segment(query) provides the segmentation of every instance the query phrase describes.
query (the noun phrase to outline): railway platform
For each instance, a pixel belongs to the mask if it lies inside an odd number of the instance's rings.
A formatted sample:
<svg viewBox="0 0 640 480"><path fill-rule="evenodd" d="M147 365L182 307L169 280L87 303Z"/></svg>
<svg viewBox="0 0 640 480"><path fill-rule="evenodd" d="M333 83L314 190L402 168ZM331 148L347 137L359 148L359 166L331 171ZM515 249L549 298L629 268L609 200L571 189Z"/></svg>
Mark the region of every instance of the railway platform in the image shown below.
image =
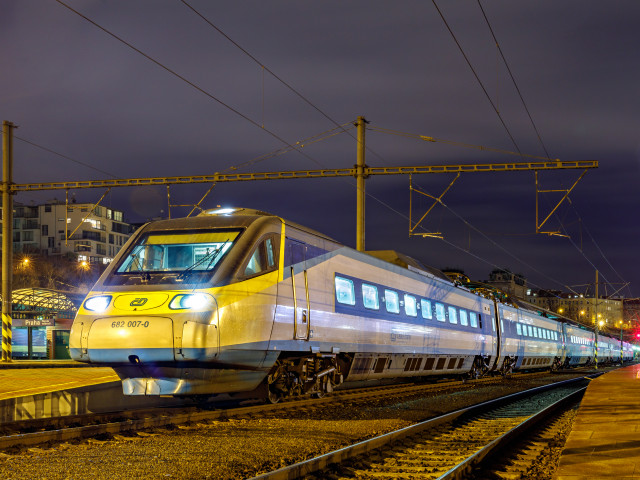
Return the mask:
<svg viewBox="0 0 640 480"><path fill-rule="evenodd" d="M561 454L559 466L554 477L555 480L598 480L613 478L620 480L640 480L640 363L612 371L593 380L587 389L581 403L571 432Z"/></svg>
<svg viewBox="0 0 640 480"><path fill-rule="evenodd" d="M0 363L0 400L49 393L119 381L118 377L111 368L103 367L89 367L85 364L68 360L36 360L32 361L24 360L20 360L7 363Z"/></svg>

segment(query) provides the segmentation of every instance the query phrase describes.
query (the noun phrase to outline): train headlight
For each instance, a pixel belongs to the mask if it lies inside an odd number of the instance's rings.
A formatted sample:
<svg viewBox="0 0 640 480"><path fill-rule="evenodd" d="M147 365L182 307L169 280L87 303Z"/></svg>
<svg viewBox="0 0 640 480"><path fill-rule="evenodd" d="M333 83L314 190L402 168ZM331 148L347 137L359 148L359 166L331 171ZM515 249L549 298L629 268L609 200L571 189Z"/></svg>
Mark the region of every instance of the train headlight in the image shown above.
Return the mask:
<svg viewBox="0 0 640 480"><path fill-rule="evenodd" d="M98 313L104 312L107 308L110 303L112 297L108 295L103 296L96 296L86 300L84 304L84 308L91 311Z"/></svg>
<svg viewBox="0 0 640 480"><path fill-rule="evenodd" d="M169 307L174 310L184 309L203 310L212 305L213 301L212 297L206 294L200 293L195 293L193 294L180 294L175 296L170 302Z"/></svg>

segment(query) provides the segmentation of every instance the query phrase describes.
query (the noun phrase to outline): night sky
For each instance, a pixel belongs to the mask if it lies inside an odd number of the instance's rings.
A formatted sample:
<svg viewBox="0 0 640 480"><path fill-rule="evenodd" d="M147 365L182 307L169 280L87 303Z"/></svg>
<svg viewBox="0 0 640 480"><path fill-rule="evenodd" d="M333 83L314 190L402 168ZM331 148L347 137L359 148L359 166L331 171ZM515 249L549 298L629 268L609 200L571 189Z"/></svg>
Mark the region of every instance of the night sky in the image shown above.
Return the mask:
<svg viewBox="0 0 640 480"><path fill-rule="evenodd" d="M483 86L477 80L432 1L383 2L367 0L308 2L190 0L188 4L255 58L258 64L180 0L113 1L65 0L67 4L191 83L182 80L53 0L2 0L0 14L0 116L16 124L14 182L19 183L210 174L240 165L239 171L268 171L350 167L356 162L355 129L260 162L252 160L366 116L370 126L567 161L598 160L601 168L590 170L544 229L563 232L567 237L535 235L535 188L533 172L463 174L425 221L425 231L442 232L444 240L409 236L409 177L371 177L367 182L366 248L399 250L437 268L461 268L474 279L483 281L496 266L525 275L532 287L582 292L600 270L600 292L612 294L628 281L623 296L640 296L638 197L639 169L640 2L631 1L485 1L481 4L538 131L540 141L497 48L478 2L457 0L437 3ZM266 210L320 231L355 247L355 179L338 178L217 184L203 206L241 206ZM526 158L370 131L366 135L368 166L388 166L523 162ZM127 221L136 222L168 214L166 187L112 189L102 204L124 210ZM540 173L541 189L567 189L580 176L581 170ZM450 174L414 176L415 185L437 197L454 177ZM195 204L211 185L171 187L172 204ZM64 198L64 191L17 194L15 201L26 203ZM97 202L104 189L72 190L77 201ZM562 194L541 194L541 217L545 217ZM420 216L430 204L414 196ZM188 209L172 208L172 217L187 215ZM496 106L507 128L503 126L491 103ZM50 153L32 143L74 160Z"/></svg>

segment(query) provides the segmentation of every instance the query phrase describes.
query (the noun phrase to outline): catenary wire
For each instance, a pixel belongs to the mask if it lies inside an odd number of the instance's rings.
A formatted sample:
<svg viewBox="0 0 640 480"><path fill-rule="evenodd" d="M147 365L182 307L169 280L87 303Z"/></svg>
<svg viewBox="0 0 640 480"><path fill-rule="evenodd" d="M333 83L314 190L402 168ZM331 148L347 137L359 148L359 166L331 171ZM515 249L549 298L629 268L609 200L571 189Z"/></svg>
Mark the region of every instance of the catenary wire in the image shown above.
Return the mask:
<svg viewBox="0 0 640 480"><path fill-rule="evenodd" d="M188 8L226 39L247 56L255 63L261 67L263 71L268 73L302 100L327 119L335 125L339 127L344 127L335 120L296 89L289 83L284 80L247 50L243 47L209 19L185 0L179 0ZM384 160L380 155L369 147L365 146L366 150L374 155L381 160ZM356 142L357 138L348 133Z"/></svg>
<svg viewBox="0 0 640 480"><path fill-rule="evenodd" d="M297 148L273 132L265 128L256 122L189 80L155 59L87 17L60 0L55 0L60 4L114 38L127 46L173 75L180 79L194 88L255 126L264 130L278 140L300 153L308 159L318 164L320 163ZM512 141L519 152L520 150L509 130L482 83L459 43L434 0L432 0L434 5L441 17L480 85Z"/></svg>
<svg viewBox="0 0 640 480"><path fill-rule="evenodd" d="M449 32L477 81L500 121L500 122L517 150L520 154L520 149L511 133L498 109L491 98L483 83L480 79L477 73L452 30L435 0L431 0L433 4Z"/></svg>
<svg viewBox="0 0 640 480"><path fill-rule="evenodd" d="M85 20L144 57L172 75L186 83L190 86L208 97L235 114L248 122L266 132L274 138L295 150L306 158L318 164L317 160L314 159L272 131L266 128L212 94L196 84L192 82L185 77L139 49L133 45L86 16L65 3L61 0L54 0L58 3Z"/></svg>
<svg viewBox="0 0 640 480"><path fill-rule="evenodd" d="M550 156L544 143L537 127L529 110L522 94L499 43L480 0L477 0L485 20L497 47L499 53L508 72L525 110L527 114L538 139L544 151L547 158L550 159Z"/></svg>
<svg viewBox="0 0 640 480"><path fill-rule="evenodd" d="M472 224L443 202L439 202L440 204L466 225L466 226L475 231L495 246L514 259L523 265L529 268L545 278L572 291L571 287L545 274L518 257L496 242L479 229ZM450 242L446 241L449 245L456 246ZM455 246L461 250L466 251L460 247ZM498 268L505 268L495 265ZM418 185L419 188L423 188ZM536 284L532 283L530 284L534 285Z"/></svg>
<svg viewBox="0 0 640 480"><path fill-rule="evenodd" d="M60 157L70 161L91 169L109 176L113 178L117 178L116 176L106 171L102 170L84 162L77 160L48 148L26 139L15 135L12 137L30 145Z"/></svg>
<svg viewBox="0 0 640 480"><path fill-rule="evenodd" d="M493 38L499 53L507 70L524 108L529 118L531 124L535 132L539 142L548 158L550 159L549 153L530 112L505 56L498 41L487 15L481 3L481 0L476 0L491 34ZM618 273L599 246L585 225L585 229L591 240L598 251L607 264L618 277L624 282L623 277ZM573 204L569 202L580 221L584 224L577 210ZM564 231L565 229L562 220L555 215ZM585 255L582 249L577 246L572 239L572 242L584 256ZM592 262L587 257L587 261L595 268Z"/></svg>

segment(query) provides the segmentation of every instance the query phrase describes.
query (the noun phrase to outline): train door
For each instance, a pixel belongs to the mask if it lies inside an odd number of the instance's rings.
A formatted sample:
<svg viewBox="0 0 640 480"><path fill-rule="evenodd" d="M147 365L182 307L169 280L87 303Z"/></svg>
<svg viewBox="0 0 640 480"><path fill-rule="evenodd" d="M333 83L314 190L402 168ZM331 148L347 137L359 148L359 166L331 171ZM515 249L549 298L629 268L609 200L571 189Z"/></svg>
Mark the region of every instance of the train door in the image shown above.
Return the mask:
<svg viewBox="0 0 640 480"><path fill-rule="evenodd" d="M307 252L307 246L303 243L291 239L287 239L285 253L288 257L286 262L289 266L290 270L293 301L293 339L309 340L310 324L310 314L309 291L307 268L306 262Z"/></svg>

